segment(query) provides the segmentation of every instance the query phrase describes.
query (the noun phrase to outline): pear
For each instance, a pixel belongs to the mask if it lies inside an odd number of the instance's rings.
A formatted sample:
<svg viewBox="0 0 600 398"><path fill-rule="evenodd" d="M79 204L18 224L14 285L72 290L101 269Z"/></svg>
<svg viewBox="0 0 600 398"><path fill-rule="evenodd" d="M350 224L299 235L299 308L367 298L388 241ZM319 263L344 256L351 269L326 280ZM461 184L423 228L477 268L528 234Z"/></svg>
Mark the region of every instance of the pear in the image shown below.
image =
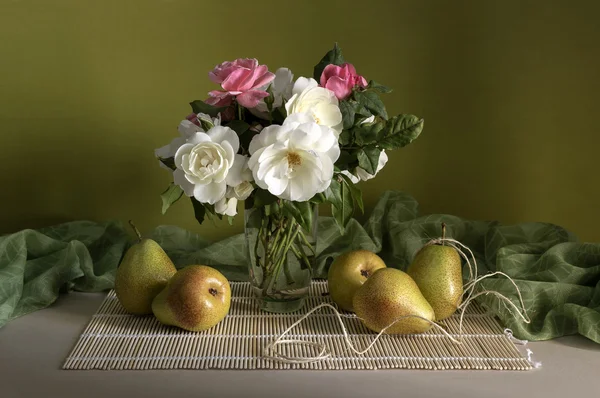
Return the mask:
<svg viewBox="0 0 600 398"><path fill-rule="evenodd" d="M456 249L450 246L438 245L429 245L420 249L416 255L413 261L408 268L407 272L413 279L419 287L423 295L433 308L435 313L436 320L442 320L447 318L453 314L461 303L463 294L463 284L461 259L459 254ZM442 238L445 238L445 224L442 224Z"/></svg>
<svg viewBox="0 0 600 398"><path fill-rule="evenodd" d="M331 299L341 308L347 311L353 312L352 300L356 290L377 270L386 267L384 261L376 254L367 250L353 250L345 253L337 257L331 265L328 271L328 286Z"/></svg>
<svg viewBox="0 0 600 398"><path fill-rule="evenodd" d="M373 275L369 277L363 285L357 289L353 299L353 306L356 314L362 321L365 326L373 331L378 332L392 324L385 332L389 334L408 334L421 333L430 329L432 324L422 319L415 317L399 318L409 315L414 315L422 317L430 321L434 321L435 314L431 306L423 296L417 285L408 274L398 269L392 268L384 268L376 271Z"/></svg>
<svg viewBox="0 0 600 398"><path fill-rule="evenodd" d="M134 224L130 221L132 227L138 236L139 242L129 248L123 258L116 272L114 289L118 299L127 312L140 315L153 313L151 306L154 298L166 285L169 280L177 271L171 260L157 242L151 239L143 239Z"/></svg>
<svg viewBox="0 0 600 398"><path fill-rule="evenodd" d="M229 312L231 296L231 289L227 279L217 270L211 267L200 265L190 265L178 271L163 290L157 295L152 304L152 309L155 316L163 324L176 326L189 331L201 331L209 329L219 323Z"/></svg>

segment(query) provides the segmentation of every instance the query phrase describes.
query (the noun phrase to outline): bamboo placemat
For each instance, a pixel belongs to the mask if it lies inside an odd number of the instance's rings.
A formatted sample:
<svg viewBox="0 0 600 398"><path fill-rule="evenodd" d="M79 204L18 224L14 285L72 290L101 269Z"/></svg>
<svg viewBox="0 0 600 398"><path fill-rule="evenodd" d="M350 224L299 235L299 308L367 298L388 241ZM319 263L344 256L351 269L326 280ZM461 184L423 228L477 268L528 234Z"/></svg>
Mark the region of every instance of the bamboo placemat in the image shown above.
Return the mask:
<svg viewBox="0 0 600 398"><path fill-rule="evenodd" d="M327 344L333 356L318 362L299 364L287 364L262 357L264 347L311 309L322 303L331 301L326 294L327 282L313 281L304 309L290 314L273 314L259 311L251 295L250 284L243 282L232 282L232 300L229 314L221 323L207 331L194 333L160 324L153 316L138 316L127 314L118 301L114 291L110 292L94 315L64 363L63 369L135 369L327 369L461 369L532 370L532 363L522 354L492 315L475 306L470 306L463 324L462 345L452 343L447 337L432 330L421 335L383 335L367 354L358 355L346 349L343 333L335 314L327 309L314 313L286 335L286 339L299 339ZM356 318L343 318L352 342L356 347L365 347L376 337ZM316 349L304 345L299 347L281 346L280 350L287 355L309 357L317 354ZM458 317L455 315L443 322L450 334L458 338Z"/></svg>

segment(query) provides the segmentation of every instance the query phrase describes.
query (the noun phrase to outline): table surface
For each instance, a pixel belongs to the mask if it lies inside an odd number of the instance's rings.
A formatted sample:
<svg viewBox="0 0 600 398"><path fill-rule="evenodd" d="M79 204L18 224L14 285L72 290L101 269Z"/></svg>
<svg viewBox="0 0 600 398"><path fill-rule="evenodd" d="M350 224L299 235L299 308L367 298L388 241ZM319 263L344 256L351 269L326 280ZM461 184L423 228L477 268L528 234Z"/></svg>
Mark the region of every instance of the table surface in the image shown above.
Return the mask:
<svg viewBox="0 0 600 398"><path fill-rule="evenodd" d="M285 371L199 370L105 371L83 371L61 370L62 363L106 294L72 293L62 297L51 307L14 320L0 330L0 396L4 398L44 396L49 397L155 397L165 398L178 397L275 397L282 398L308 396L317 397L432 397L541 397L598 396L600 388L600 346L580 336L571 336L545 342L529 343L528 347L534 351L534 359L543 362L542 368L524 372L474 371L432 371L416 370L317 371L289 370Z"/></svg>

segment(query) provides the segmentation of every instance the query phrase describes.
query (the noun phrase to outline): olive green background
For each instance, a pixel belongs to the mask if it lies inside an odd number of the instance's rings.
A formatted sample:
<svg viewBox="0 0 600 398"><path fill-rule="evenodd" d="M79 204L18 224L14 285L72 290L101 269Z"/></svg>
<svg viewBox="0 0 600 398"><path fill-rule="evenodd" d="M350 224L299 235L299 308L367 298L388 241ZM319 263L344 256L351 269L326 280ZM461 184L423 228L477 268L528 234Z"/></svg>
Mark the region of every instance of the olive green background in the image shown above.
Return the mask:
<svg viewBox="0 0 600 398"><path fill-rule="evenodd" d="M313 67L336 40L360 73L396 89L384 97L390 114L413 113L425 118L425 132L413 145L391 154L388 166L372 181L360 184L370 208L385 189L405 190L419 201L422 213L450 213L466 218L514 223L524 221L545 221L560 224L587 241L600 241L599 222L600 185L598 181L600 78L599 23L600 1L327 1L75 0L0 0L0 188L1 192L0 233L79 219L134 219L145 232L160 224L174 224L196 231L213 240L242 231L242 217L230 227L226 221L197 226L188 200L178 203L163 217L159 195L170 182L169 173L159 168L152 151L177 135L176 126L189 111L188 101L206 98L207 91L218 88L207 79L207 73L215 64L240 57L254 57L271 68L289 66L297 75L311 76Z"/></svg>

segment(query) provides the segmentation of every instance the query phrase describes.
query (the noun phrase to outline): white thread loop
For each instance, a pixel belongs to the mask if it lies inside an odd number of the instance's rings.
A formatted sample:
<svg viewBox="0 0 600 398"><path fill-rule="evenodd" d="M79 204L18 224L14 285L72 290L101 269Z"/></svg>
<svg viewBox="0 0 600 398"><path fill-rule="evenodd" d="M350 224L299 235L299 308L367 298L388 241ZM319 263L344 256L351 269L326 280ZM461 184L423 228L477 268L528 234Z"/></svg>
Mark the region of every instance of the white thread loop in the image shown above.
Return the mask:
<svg viewBox="0 0 600 398"><path fill-rule="evenodd" d="M333 310L343 331L345 343L347 348L357 354L361 355L369 351L385 332L388 329L400 321L407 318L418 318L429 323L447 337L455 344L462 344L462 341L456 339L438 324L426 318L416 315L408 315L402 316L396 319L377 334L372 342L365 348L361 350L355 347L350 340L348 332L342 320L342 316L361 319L356 316L348 316L340 313L333 305L327 303L323 303L314 308L289 327L272 342L265 347L263 357L290 364L300 364L320 361L330 357L331 353L325 344L300 340L283 340L283 337L291 330L306 319L313 313L323 308L329 308ZM298 357L285 355L278 352L275 348L283 345L303 345L313 347L320 349L320 353L312 357Z"/></svg>
<svg viewBox="0 0 600 398"><path fill-rule="evenodd" d="M506 328L505 330L504 328L504 333L508 339L512 341L514 343L520 345L524 345L524 346L528 344L528 340L521 340L514 337L513 334L512 330L508 328Z"/></svg>
<svg viewBox="0 0 600 398"><path fill-rule="evenodd" d="M542 367L542 363L538 361L534 361L533 358L533 352L529 348L526 350L527 354L527 360L531 363L533 367L537 369Z"/></svg>
<svg viewBox="0 0 600 398"><path fill-rule="evenodd" d="M306 319L313 313L323 308L329 308L333 310L343 331L346 348L360 355L369 351L380 338L384 332L398 322L406 318L419 318L429 323L447 337L455 344L462 344L462 342L451 335L443 328L435 322L417 315L405 315L396 319L377 334L373 341L363 350L356 349L350 340L348 332L341 317L354 318L359 318L355 315L341 314L332 304L324 303L314 308L289 327L272 342L265 347L263 357L290 364L300 364L320 361L332 356L326 344L293 339L287 340L282 339L288 332ZM466 297L457 309L461 312L458 333L459 337L463 335L462 330L464 316L467 308L478 296L492 294L505 303L506 307L511 314L516 313L526 323L530 323L519 287L514 280L504 273L499 271L478 277L477 261L472 251L464 244L454 239L448 238L438 238L428 241L425 246L442 243L454 248L467 263L469 270L469 277L467 282L464 286L464 293ZM475 289L478 283L485 279L497 275L505 276L516 289L520 302L521 308L517 307L510 299L498 292L485 290L475 293ZM277 351L277 347L286 345L299 347L304 346L319 349L317 356L305 357L288 356ZM514 338L511 329L505 329L504 333L512 341L517 344L526 345L527 341ZM530 361L532 354L528 348L528 359L537 369L542 363ZM473 263L467 255L465 251L470 255ZM512 307L511 309L506 304Z"/></svg>

